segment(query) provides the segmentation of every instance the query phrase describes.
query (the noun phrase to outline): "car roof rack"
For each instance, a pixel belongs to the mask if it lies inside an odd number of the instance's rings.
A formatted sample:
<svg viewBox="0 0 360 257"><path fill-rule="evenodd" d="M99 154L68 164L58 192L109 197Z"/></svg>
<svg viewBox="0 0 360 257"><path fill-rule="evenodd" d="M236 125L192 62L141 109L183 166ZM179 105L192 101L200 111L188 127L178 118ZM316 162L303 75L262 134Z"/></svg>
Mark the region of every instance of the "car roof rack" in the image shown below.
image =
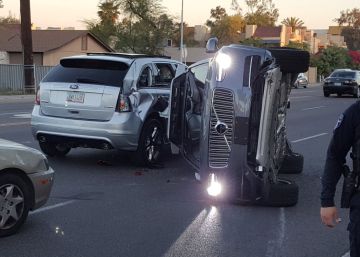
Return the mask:
<svg viewBox="0 0 360 257"><path fill-rule="evenodd" d="M144 58L160 58L171 59L171 57L170 56L156 55L141 54L129 53L118 53L110 52L97 52L93 53L87 53L88 56L97 56L95 55L110 56L119 57L131 59Z"/></svg>

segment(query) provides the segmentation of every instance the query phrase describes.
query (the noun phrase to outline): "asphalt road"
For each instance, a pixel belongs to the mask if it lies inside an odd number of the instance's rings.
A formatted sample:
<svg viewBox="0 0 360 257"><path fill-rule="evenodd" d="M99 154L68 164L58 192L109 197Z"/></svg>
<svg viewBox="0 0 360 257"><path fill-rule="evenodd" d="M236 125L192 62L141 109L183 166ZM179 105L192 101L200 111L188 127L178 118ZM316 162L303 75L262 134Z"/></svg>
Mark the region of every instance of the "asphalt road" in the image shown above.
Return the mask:
<svg viewBox="0 0 360 257"><path fill-rule="evenodd" d="M305 159L303 174L288 176L300 185L299 203L295 207L285 208L273 208L220 204L212 207L207 201L199 185L195 180L192 169L180 157L170 156L163 169L144 169L131 162L130 154L88 149L75 149L65 158L50 158L50 163L57 173L50 200L44 208L32 213L19 233L10 237L0 239L0 256L5 257L75 256L98 257L127 256L131 257L186 256L287 257L341 257L349 250L346 227L348 220L346 209L339 212L344 221L334 229L325 228L319 220L319 204L320 178L324 165L326 149L333 129L338 117L345 108L356 100L350 97L339 98L335 97L324 98L320 86L312 86L306 89L294 89L291 95L291 107L288 114L288 135L295 151L303 154ZM33 99L0 101L0 137L38 148L36 141L31 136L29 115L31 111Z"/></svg>

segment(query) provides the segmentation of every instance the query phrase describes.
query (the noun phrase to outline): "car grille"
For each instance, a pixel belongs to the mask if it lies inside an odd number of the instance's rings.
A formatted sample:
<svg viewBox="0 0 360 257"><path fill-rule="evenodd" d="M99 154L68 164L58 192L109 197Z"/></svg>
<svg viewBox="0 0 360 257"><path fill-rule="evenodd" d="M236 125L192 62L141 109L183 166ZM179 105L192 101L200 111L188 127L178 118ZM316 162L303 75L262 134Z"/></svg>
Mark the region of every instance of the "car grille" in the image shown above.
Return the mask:
<svg viewBox="0 0 360 257"><path fill-rule="evenodd" d="M224 89L218 89L218 88L214 90L213 101L213 105L211 109L210 123L209 146L209 166L213 168L220 168L227 167L230 155L231 150L230 149L233 139L233 118L234 116L233 95L232 91ZM215 129L218 120L228 125L228 129L224 135L219 135Z"/></svg>

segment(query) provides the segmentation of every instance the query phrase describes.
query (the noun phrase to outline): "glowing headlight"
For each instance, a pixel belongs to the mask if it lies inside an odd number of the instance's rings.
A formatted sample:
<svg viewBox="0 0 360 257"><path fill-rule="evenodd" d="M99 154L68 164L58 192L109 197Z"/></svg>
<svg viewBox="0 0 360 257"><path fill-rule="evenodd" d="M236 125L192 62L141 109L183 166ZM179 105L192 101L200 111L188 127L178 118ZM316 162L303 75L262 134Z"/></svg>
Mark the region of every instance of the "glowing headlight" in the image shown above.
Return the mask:
<svg viewBox="0 0 360 257"><path fill-rule="evenodd" d="M208 188L207 187L207 191L209 195L214 197L218 196L221 192L222 191L222 187L220 183L217 180L215 176L212 172L210 180L210 184Z"/></svg>
<svg viewBox="0 0 360 257"><path fill-rule="evenodd" d="M216 79L217 81L221 81L224 79L225 75L225 70L229 68L231 65L231 59L229 55L223 53L219 53L216 57L217 70Z"/></svg>
<svg viewBox="0 0 360 257"><path fill-rule="evenodd" d="M223 53L219 53L216 58L216 61L219 66L223 69L226 69L230 67L231 63L231 59L229 55Z"/></svg>

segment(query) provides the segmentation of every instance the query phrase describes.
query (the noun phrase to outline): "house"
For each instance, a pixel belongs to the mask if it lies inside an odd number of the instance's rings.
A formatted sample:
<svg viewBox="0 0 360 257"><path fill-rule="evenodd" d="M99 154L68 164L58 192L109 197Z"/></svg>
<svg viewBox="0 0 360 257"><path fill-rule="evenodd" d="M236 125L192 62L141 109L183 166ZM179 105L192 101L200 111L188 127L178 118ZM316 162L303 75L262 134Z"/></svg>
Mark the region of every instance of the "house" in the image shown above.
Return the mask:
<svg viewBox="0 0 360 257"><path fill-rule="evenodd" d="M343 27L339 26L329 26L328 31L327 29L325 33L318 34L317 37L320 39L319 46L320 49L324 49L330 46L334 46L346 48L347 46L343 36L341 34Z"/></svg>
<svg viewBox="0 0 360 257"><path fill-rule="evenodd" d="M32 30L33 54L34 65L53 66L58 64L60 59L63 57L94 52L111 52L114 50L87 30ZM10 24L6 25L0 25L0 64L23 64L23 59L21 37L21 28L19 24Z"/></svg>

